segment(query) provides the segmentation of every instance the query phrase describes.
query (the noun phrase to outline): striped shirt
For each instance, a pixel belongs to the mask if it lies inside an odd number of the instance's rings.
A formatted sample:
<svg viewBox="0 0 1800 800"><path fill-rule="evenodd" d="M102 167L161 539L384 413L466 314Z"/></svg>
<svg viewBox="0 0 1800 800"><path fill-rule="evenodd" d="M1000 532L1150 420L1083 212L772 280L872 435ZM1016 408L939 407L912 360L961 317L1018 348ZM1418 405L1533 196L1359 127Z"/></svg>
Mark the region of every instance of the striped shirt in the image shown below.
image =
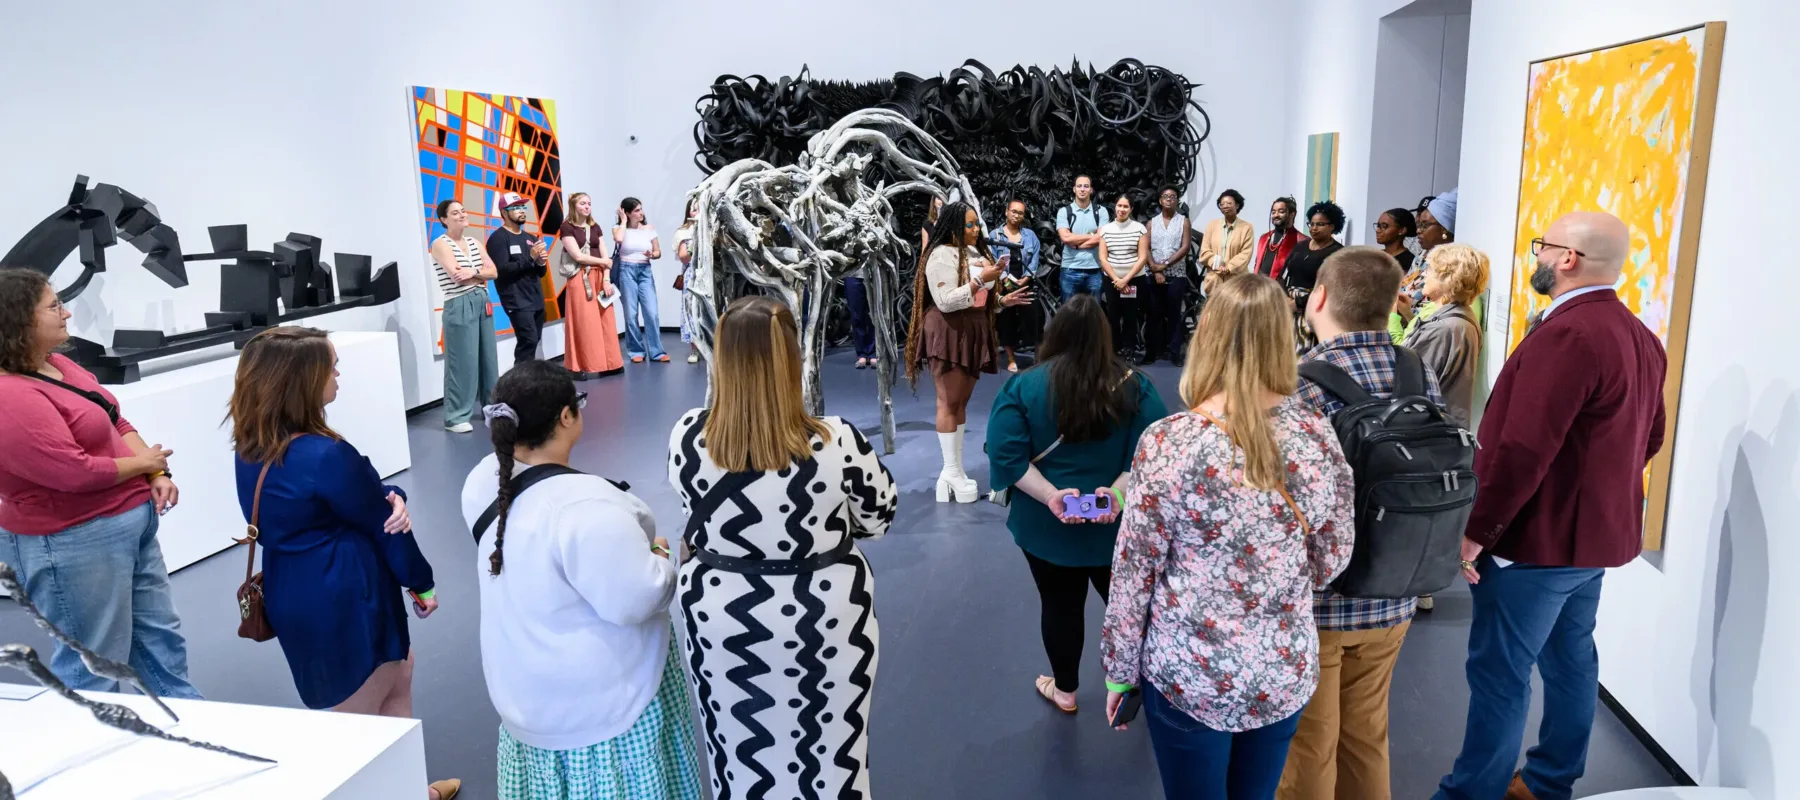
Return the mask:
<svg viewBox="0 0 1800 800"><path fill-rule="evenodd" d="M482 258L478 241L473 237L464 235L460 248L455 242L450 241L447 236L439 236L440 241L449 242L450 248L457 263L463 269L479 271L482 266ZM469 284L458 284L435 258L433 259L434 271L439 289L445 301L473 292L485 289L485 282L477 282Z"/></svg>
<svg viewBox="0 0 1800 800"><path fill-rule="evenodd" d="M1116 272L1122 273L1129 272L1137 263L1140 239L1148 232L1144 225L1134 220L1123 222L1111 222L1099 229L1105 241L1108 266Z"/></svg>
<svg viewBox="0 0 1800 800"><path fill-rule="evenodd" d="M1357 331L1343 334L1313 347L1302 356L1301 361L1322 360L1341 368L1366 390L1377 397L1391 396L1395 380L1395 347L1386 331ZM1328 590L1314 593L1314 618L1320 630L1349 631L1388 628L1409 620L1415 615L1417 602L1413 597L1399 600L1348 598ZM1301 378L1296 396L1330 418L1346 405L1309 380ZM1443 404L1436 375L1427 367L1425 371L1428 398L1434 403Z"/></svg>

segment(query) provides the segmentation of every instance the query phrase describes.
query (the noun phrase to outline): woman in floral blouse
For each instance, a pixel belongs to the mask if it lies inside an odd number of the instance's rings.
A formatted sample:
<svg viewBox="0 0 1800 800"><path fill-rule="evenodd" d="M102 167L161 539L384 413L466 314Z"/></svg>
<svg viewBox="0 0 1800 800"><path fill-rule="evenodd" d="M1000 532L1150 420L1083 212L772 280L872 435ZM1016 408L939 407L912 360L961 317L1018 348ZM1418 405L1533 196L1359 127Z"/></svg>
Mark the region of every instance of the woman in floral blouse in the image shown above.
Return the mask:
<svg viewBox="0 0 1800 800"><path fill-rule="evenodd" d="M1204 308L1180 385L1182 399L1194 409L1152 424L1141 437L1116 548L1102 650L1109 691L1108 719L1128 691L1140 691L1166 797L1273 799L1300 714L1318 684L1317 637L1311 598L1347 565L1353 542L1353 480L1328 420L1293 397L1297 382L1290 304L1276 281L1248 273L1221 283Z"/></svg>

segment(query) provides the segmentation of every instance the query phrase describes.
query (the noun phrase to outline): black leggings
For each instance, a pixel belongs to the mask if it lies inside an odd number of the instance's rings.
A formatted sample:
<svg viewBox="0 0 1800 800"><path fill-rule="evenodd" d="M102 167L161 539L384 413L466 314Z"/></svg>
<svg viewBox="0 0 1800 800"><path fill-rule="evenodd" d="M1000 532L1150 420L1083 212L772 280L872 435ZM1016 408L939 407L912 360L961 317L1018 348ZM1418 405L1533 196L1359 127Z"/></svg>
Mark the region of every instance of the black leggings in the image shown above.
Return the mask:
<svg viewBox="0 0 1800 800"><path fill-rule="evenodd" d="M1111 566L1087 567L1068 567L1056 565L1024 552L1041 598L1041 633L1057 690L1069 693L1075 692L1079 683L1078 672L1084 637L1086 588L1091 583L1104 603L1107 599L1111 575Z"/></svg>

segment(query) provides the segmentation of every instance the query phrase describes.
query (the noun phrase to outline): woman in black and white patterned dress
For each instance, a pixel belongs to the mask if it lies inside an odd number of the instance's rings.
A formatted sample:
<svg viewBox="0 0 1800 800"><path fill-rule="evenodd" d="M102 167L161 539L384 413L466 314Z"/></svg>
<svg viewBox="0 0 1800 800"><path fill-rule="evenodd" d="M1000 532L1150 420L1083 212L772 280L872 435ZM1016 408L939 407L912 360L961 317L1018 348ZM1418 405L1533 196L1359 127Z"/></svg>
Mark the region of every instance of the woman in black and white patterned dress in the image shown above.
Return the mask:
<svg viewBox="0 0 1800 800"><path fill-rule="evenodd" d="M669 476L691 517L683 539L696 551L681 572L677 595L683 618L684 648L703 714L715 798L722 800L757 798L870 798L866 742L872 685L879 655L871 570L852 540L880 537L894 518L898 494L893 479L861 432L837 417L809 417L802 400L800 351L794 315L784 304L766 296L735 300L716 326L713 408L685 413L670 435Z"/></svg>

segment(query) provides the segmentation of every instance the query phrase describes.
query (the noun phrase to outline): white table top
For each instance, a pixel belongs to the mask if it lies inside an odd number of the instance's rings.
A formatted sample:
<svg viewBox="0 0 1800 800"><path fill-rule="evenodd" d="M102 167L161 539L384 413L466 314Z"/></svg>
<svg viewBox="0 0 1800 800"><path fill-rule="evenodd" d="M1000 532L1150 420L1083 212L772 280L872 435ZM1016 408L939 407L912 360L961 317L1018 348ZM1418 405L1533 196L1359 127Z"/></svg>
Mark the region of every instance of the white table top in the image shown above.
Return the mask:
<svg viewBox="0 0 1800 800"><path fill-rule="evenodd" d="M124 734L99 723L89 712L53 693L46 692L24 701L0 699L0 727L8 743L0 752L0 769L11 778L16 792L41 779L23 800L61 800L65 798L325 798L391 748L416 747L417 774L405 780L422 791L426 781L419 722L415 720L202 701L167 700L181 721L172 725L147 697L83 691L89 698L128 706L144 719L174 734L277 760L273 767L183 745ZM45 779L49 765L73 760L68 768Z"/></svg>

